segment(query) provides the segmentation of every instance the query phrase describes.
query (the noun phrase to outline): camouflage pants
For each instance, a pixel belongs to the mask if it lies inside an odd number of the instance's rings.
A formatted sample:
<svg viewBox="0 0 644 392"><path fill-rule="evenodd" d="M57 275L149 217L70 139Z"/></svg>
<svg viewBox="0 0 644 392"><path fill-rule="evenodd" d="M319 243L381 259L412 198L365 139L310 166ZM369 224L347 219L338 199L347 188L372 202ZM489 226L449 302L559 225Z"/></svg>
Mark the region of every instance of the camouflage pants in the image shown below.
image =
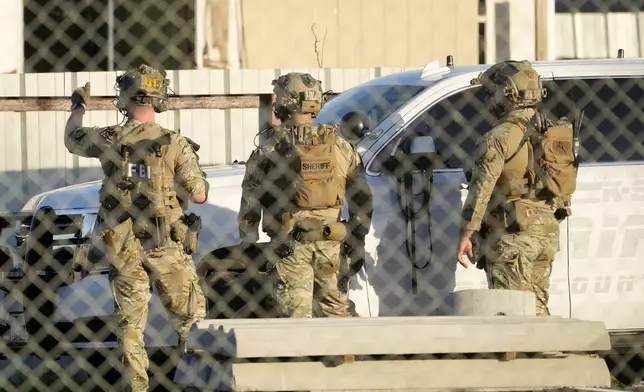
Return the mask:
<svg viewBox="0 0 644 392"><path fill-rule="evenodd" d="M341 243L336 241L316 241L314 242L296 242L292 254L276 262L273 277L273 293L279 313L282 317L298 317L309 318L314 316L331 317L350 317L348 299L348 293L339 289L338 284L340 268L340 249ZM314 308L319 309L320 314L314 314Z"/></svg>
<svg viewBox="0 0 644 392"><path fill-rule="evenodd" d="M205 318L205 298L191 257L184 252L181 245L171 240L164 247L143 251L138 240L133 236L131 231L121 232L113 230L107 233L122 240L123 245L118 253L112 255L109 278L115 302L119 356L123 364L122 375L127 388L134 392L147 390L149 383L147 372L149 361L144 344L144 332L147 322L149 301L151 297L150 288L150 279L155 285L159 296L167 312L171 326L178 335L180 344L185 341L191 325L196 321Z"/></svg>
<svg viewBox="0 0 644 392"><path fill-rule="evenodd" d="M487 272L488 288L493 289L506 289L531 291L535 293L536 299L536 315L549 315L548 304L549 297L550 277L554 258L559 248L559 235L538 235L522 233L502 235L492 246L487 256Z"/></svg>

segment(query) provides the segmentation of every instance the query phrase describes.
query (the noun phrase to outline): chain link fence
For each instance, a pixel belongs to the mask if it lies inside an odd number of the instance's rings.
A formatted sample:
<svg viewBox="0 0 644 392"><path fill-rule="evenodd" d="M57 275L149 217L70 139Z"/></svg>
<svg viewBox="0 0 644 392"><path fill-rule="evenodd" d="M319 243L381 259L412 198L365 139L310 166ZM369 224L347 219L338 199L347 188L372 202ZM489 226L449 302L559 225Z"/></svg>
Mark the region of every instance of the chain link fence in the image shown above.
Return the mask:
<svg viewBox="0 0 644 392"><path fill-rule="evenodd" d="M195 1L187 0L138 1L120 0L59 0L55 1L41 0L24 0L24 38L25 72L71 72L123 70L143 62L157 68L170 69L191 69L195 67Z"/></svg>
<svg viewBox="0 0 644 392"><path fill-rule="evenodd" d="M206 296L206 319L278 318L274 281L289 271L273 269L285 242L290 245L289 265L311 275L298 289L311 288L314 317L338 316L348 295L347 313L354 317L385 316L437 316L454 314L450 294L456 289L485 289L489 285L484 271L472 265L466 270L456 264L456 253L462 205L466 194L466 172L475 166L475 144L498 121L490 112L481 87L461 88L415 114L396 134L376 131L385 119L402 120L397 111L427 90L427 85L404 84L352 88L327 102L317 120L342 125L341 137L367 150L363 155L373 206L370 230L363 243L353 235L346 242L330 241L314 246L295 244L292 239L270 241L264 230L285 232L283 216L299 183L294 161L274 160L270 173L259 177L257 202L265 207L259 226L262 239L255 245L239 246L237 215L241 199L241 181L246 169L242 164L221 191L215 169L206 169L212 185L209 203L188 207L203 218L198 251L194 256L199 286ZM594 76L554 79L543 74L547 97L538 107L551 118L574 117L579 109L584 113L580 147L581 167L577 190L572 202L573 215L560 224L560 246L551 268L547 262L540 286L553 316L603 321L612 333L613 350L584 353L603 357L614 377L613 386L623 389L642 385L644 342L642 242L644 237L644 115L644 85L638 72L635 77ZM119 329L113 314L125 304L115 301L110 265L100 234L105 227L98 213L98 194L76 193L78 208L73 210L39 209L3 216L3 237L15 236L16 245L2 247L4 308L0 312L0 348L4 356L0 390L77 391L114 390L123 377L122 362L117 351ZM71 72L125 69L143 62L164 69L194 69L195 1L186 0L84 0L66 1L24 0L26 72ZM147 319L144 337L150 361L148 372L151 390L175 390L175 369L180 359L178 334L163 306L194 297L168 297L169 286L160 282L184 284L181 277L155 275L155 258L141 255L144 281L149 278L149 312L137 314ZM635 2L557 1L557 12L639 12L642 5ZM345 208L342 216L369 214L360 189L349 174ZM413 160L403 147L416 137L432 137L436 152ZM342 156L334 163L348 171L352 159ZM364 246L364 267L350 270L360 258L359 247ZM359 121L369 125L370 134L360 133Z"/></svg>

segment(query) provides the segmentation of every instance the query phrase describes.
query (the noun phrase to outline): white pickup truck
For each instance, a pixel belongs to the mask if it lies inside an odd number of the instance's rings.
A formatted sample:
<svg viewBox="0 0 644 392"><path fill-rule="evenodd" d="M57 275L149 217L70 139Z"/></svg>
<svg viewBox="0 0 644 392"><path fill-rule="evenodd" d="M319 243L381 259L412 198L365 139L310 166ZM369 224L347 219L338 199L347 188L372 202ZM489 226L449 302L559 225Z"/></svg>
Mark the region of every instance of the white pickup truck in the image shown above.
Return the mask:
<svg viewBox="0 0 644 392"><path fill-rule="evenodd" d="M469 84L487 65L441 67L432 62L423 69L404 72L374 79L345 91L327 103L319 114L318 121L336 123L353 111L369 129L343 129L343 136L355 145L363 158L374 197L373 223L366 241L367 265L351 282L350 296L360 317L441 314L448 294L456 290L488 287L482 270L458 268L455 258L461 206L468 190L463 169L470 161L476 139L490 128L493 119L485 107L480 89ZM549 93L542 106L552 116L574 116L575 109L585 109L581 138L581 164L576 192L572 201L573 215L561 224L561 250L557 255L551 277L550 313L563 317L603 321L611 333L616 352L622 350L639 352L644 336L644 144L644 59L621 59L533 62ZM236 216L239 206L244 164L206 168L212 195L206 204L189 207L204 220L196 262L214 250L239 244ZM84 323L95 330L113 315L113 303L104 262L91 264L77 281L57 287L49 318L67 332ZM92 236L96 231L98 181L58 189L35 196L22 208L26 213L50 206L59 214L80 214L84 219L83 235ZM443 165L426 171L414 171L411 176L385 171L387 157L396 153L402 137L424 137L423 142L433 142ZM176 342L158 297L153 294L145 337L149 347L171 345ZM73 346L114 347L115 339L112 334L100 341L74 340ZM642 366L638 355L629 361L630 367ZM87 258L87 252L79 252L72 256ZM14 319L19 320L20 310L15 310ZM21 224L29 227L29 218ZM12 333L17 343L21 337ZM408 207L413 213L403 213Z"/></svg>

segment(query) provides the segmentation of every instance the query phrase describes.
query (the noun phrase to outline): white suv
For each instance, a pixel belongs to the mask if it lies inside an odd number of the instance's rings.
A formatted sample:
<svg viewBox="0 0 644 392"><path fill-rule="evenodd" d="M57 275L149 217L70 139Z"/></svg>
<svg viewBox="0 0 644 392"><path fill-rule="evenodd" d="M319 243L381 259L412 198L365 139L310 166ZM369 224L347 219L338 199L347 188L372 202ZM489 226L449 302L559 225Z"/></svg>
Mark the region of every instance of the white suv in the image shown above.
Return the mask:
<svg viewBox="0 0 644 392"><path fill-rule="evenodd" d="M487 287L484 272L475 268L457 268L455 256L461 207L468 190L463 168L470 164L474 145L478 137L490 129L493 119L483 104L481 88L471 86L470 81L489 66L440 67L431 62L422 70L414 70L378 78L352 88L329 101L318 116L319 121L337 123L352 112L370 124L366 133L344 129L342 136L356 145L363 158L374 197L373 224L366 240L367 266L352 280L350 296L360 317L442 314L448 293L458 289ZM596 60L533 62L549 93L542 106L552 116L574 116L576 108L586 110L580 138L582 163L579 173L578 188L572 200L573 215L561 224L561 251L557 254L551 278L550 299L551 314L558 316L603 321L614 338L614 347L629 349L640 344L644 330L644 207L644 87L644 59ZM236 215L238 210L244 166L239 164L206 169L213 196L205 205L192 205L190 209L203 217L204 226L195 260L199 262L212 251L239 243ZM111 317L113 305L104 265L91 266L76 282L58 287L51 320L69 329L85 320L100 324ZM402 137L431 137L443 165L427 172L415 171L406 177L386 171L388 157L396 153ZM22 211L33 211L49 206L60 213L81 212L88 217L96 213L98 181L55 190L33 197ZM153 296L146 333L148 346L164 346L176 342L157 296ZM90 345L114 346L113 338ZM408 215L402 212L408 207L414 212Z"/></svg>

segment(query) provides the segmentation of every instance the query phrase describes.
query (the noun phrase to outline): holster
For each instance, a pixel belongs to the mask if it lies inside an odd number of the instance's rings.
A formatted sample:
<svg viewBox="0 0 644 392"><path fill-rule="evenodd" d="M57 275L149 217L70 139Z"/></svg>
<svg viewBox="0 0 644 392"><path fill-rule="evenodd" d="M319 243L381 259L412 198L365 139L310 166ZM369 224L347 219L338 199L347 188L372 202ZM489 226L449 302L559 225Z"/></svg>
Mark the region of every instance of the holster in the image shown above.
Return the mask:
<svg viewBox="0 0 644 392"><path fill-rule="evenodd" d="M487 271L487 260L485 254L485 239L484 235L486 233L486 229L482 227L480 231L476 231L472 233L470 239L472 243L472 249L473 257L471 261L472 263L476 264L476 268L482 270ZM484 234L481 234L482 231Z"/></svg>
<svg viewBox="0 0 644 392"><path fill-rule="evenodd" d="M564 200L563 207L559 208L556 209L555 213L555 217L556 219L559 223L564 220L568 217L572 215L571 205L570 200Z"/></svg>
<svg viewBox="0 0 644 392"><path fill-rule="evenodd" d="M198 245L199 234L201 230L202 226L202 221L200 217L193 213L188 215L184 215L184 219L188 228L185 244L185 250L188 255L192 254L196 252Z"/></svg>
<svg viewBox="0 0 644 392"><path fill-rule="evenodd" d="M291 214L286 212L281 215L281 227L279 231L271 241L275 244L274 248L274 252L278 257L283 258L287 257L293 253L294 245L294 240L292 236L294 229L294 220Z"/></svg>
<svg viewBox="0 0 644 392"><path fill-rule="evenodd" d="M190 255L197 251L199 235L202 227L202 221L200 217L193 213L185 214L172 226L170 233L172 240L182 244L186 253Z"/></svg>
<svg viewBox="0 0 644 392"><path fill-rule="evenodd" d="M351 276L352 276L358 273L360 269L362 269L364 265L366 256L365 247L365 236L355 233L349 233L346 237L344 244L344 250L349 261L349 271Z"/></svg>

